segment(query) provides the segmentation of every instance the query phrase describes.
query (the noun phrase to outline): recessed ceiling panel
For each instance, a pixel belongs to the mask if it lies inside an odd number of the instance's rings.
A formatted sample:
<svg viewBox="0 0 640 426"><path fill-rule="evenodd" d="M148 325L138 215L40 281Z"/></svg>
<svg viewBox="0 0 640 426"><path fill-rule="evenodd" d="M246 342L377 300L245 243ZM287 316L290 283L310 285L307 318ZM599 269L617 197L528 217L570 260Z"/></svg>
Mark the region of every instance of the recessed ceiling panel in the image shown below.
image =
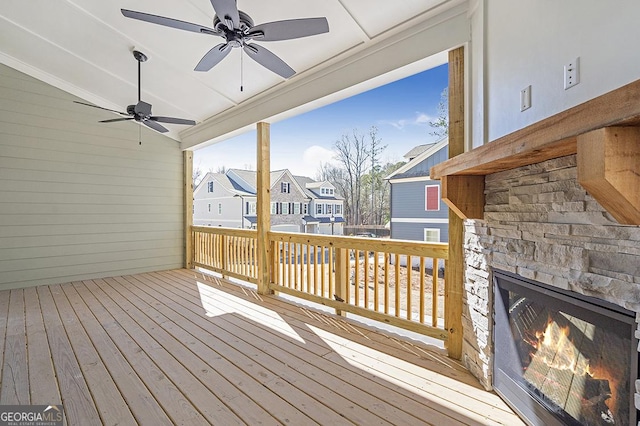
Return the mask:
<svg viewBox="0 0 640 426"><path fill-rule="evenodd" d="M386 1L384 5L376 1L348 0L341 0L345 7L367 34L368 36L372 38L396 26L414 18L439 5L449 2L451 0L414 0Z"/></svg>

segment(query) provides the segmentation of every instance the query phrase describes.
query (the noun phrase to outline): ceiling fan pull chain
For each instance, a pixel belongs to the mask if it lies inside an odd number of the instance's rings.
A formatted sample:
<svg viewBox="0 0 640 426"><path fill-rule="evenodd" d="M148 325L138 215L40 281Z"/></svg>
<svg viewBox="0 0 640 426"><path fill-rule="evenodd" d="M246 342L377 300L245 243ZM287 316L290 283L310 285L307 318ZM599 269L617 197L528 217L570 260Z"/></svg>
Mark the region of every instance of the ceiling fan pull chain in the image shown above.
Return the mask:
<svg viewBox="0 0 640 426"><path fill-rule="evenodd" d="M244 53L243 49L240 50L241 56L241 80L240 91L243 92L243 63Z"/></svg>
<svg viewBox="0 0 640 426"><path fill-rule="evenodd" d="M141 127L142 126L138 125L139 135L139 144L141 147Z"/></svg>

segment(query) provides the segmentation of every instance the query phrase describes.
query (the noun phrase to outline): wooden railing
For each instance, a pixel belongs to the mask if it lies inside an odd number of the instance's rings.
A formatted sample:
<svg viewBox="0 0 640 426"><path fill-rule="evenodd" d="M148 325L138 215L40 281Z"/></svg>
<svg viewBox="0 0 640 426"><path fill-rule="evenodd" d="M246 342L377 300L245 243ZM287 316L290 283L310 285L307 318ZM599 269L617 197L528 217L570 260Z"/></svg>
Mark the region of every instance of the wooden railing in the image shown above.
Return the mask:
<svg viewBox="0 0 640 426"><path fill-rule="evenodd" d="M193 262L194 266L205 268L220 273L224 276L228 276L241 279L253 283L257 283L257 267L256 242L257 234L255 230L206 227L194 227L192 229L193 250Z"/></svg>
<svg viewBox="0 0 640 426"><path fill-rule="evenodd" d="M335 308L339 315L348 312L445 340L447 336L444 326L444 288L442 276L437 274L448 258L448 245L444 243L424 243L411 241L275 232L269 232L270 249L270 289ZM222 274L253 282L257 281L256 252L256 231L221 228L193 227L194 265L216 271Z"/></svg>

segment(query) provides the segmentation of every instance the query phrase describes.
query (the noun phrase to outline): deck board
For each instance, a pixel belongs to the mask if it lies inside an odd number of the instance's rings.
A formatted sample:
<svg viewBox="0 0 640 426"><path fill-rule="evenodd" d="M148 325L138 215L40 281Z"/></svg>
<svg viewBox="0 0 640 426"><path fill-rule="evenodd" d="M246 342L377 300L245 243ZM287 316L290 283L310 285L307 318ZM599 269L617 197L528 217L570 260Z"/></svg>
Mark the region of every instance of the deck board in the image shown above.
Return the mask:
<svg viewBox="0 0 640 426"><path fill-rule="evenodd" d="M37 289L44 322L51 353L51 358L56 370L56 374L66 417L69 424L97 425L101 424L99 415L92 398L87 385L59 316L49 286L44 286Z"/></svg>
<svg viewBox="0 0 640 426"><path fill-rule="evenodd" d="M56 405L62 403L57 381L54 367L45 329L37 291L35 287L31 287L24 290L26 330L28 349L29 385L31 400L31 404L51 404Z"/></svg>
<svg viewBox="0 0 640 426"><path fill-rule="evenodd" d="M276 424L511 425L523 424L495 394L484 391L460 363L447 358L441 349L391 336L344 319L289 302L275 296L260 296L252 289L193 271L173 270L0 292L0 372L2 396L9 401L17 395L39 404L63 402L68 424ZM17 364L19 371L16 384L6 382L5 376Z"/></svg>
<svg viewBox="0 0 640 426"><path fill-rule="evenodd" d="M28 373L24 307L24 295L22 290L11 290L9 296L9 308L6 332L4 355L4 361L2 386L0 390L0 404L17 404L22 405L30 403L30 399L28 383Z"/></svg>

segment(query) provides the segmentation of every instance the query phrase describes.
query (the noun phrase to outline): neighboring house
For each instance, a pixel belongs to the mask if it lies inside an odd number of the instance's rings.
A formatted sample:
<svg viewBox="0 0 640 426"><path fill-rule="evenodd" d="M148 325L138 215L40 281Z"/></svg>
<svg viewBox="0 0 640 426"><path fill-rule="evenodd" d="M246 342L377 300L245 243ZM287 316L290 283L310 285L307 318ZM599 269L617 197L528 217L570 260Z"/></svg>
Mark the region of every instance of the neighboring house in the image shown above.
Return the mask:
<svg viewBox="0 0 640 426"><path fill-rule="evenodd" d="M275 231L343 235L343 200L335 195L335 189L329 182L317 182L307 177L293 176L288 169L270 172L271 229ZM218 173L208 173L194 191L194 225L207 226L218 226L242 228L255 228L257 220L256 211L257 175L255 171L231 169L224 174Z"/></svg>
<svg viewBox="0 0 640 426"><path fill-rule="evenodd" d="M197 226L218 226L240 228L251 228L251 221L245 218L252 215L255 217L255 204L256 200L255 191L251 192L246 190L226 174L218 173L207 173L194 191L193 223Z"/></svg>
<svg viewBox="0 0 640 426"><path fill-rule="evenodd" d="M441 192L440 181L430 179L430 168L448 158L448 139L446 138L435 143L417 146L404 155L408 162L386 178L389 182L391 187L391 212L390 216L391 238L433 242L448 242L448 209L446 205L441 199Z"/></svg>
<svg viewBox="0 0 640 426"><path fill-rule="evenodd" d="M330 182L317 182L308 177L294 176L299 186L304 189L306 194L310 200L310 206L308 215L303 218L305 225L305 230L302 232L330 235L343 235L344 215L343 198L336 195L336 189Z"/></svg>

